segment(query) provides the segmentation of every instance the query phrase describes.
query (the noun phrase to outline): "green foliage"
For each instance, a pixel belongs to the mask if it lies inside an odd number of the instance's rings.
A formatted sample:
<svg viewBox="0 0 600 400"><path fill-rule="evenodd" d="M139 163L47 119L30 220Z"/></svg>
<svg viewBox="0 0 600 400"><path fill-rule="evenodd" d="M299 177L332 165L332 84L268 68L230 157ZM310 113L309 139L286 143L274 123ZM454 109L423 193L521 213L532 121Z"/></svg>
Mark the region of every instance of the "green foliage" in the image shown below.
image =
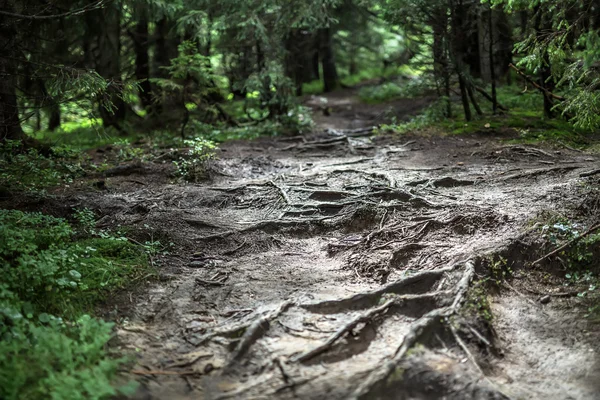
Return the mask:
<svg viewBox="0 0 600 400"><path fill-rule="evenodd" d="M397 133L405 133L422 130L432 126L445 119L445 113L446 101L443 97L429 106L421 113L406 122L393 122L390 124L384 124L378 129L382 131L393 131Z"/></svg>
<svg viewBox="0 0 600 400"><path fill-rule="evenodd" d="M34 148L23 149L23 144L19 141L6 140L0 143L0 186L10 191L42 192L45 188L58 185L64 182L69 183L75 178L83 175L85 171L83 167L83 158L81 154L64 147L54 148L52 156L43 156Z"/></svg>
<svg viewBox="0 0 600 400"><path fill-rule="evenodd" d="M187 155L174 162L178 175L187 181L192 182L197 182L206 178L207 168L209 161L215 158L217 146L214 142L201 137L197 137L190 140L185 140L183 143L190 147L187 152Z"/></svg>
<svg viewBox="0 0 600 400"><path fill-rule="evenodd" d="M295 95L295 88L292 80L284 75L280 65L277 63L269 63L268 68L262 70L251 75L244 83L243 89L248 95L245 100L245 109L247 116L253 120L258 121L268 118L277 119L285 116L298 105Z"/></svg>
<svg viewBox="0 0 600 400"><path fill-rule="evenodd" d="M359 96L361 100L367 103L379 103L400 98L411 98L421 96L426 88L423 84L423 82L415 79L411 79L403 82L393 81L386 82L376 86L367 86L360 89Z"/></svg>
<svg viewBox="0 0 600 400"><path fill-rule="evenodd" d="M584 227L565 218L559 218L541 227L542 237L554 246L558 246L567 241L575 239L577 241L562 252L560 256L564 263L563 265L566 271L565 276L565 285L575 285L580 288L585 287L579 294L580 297L590 296L600 286L600 271L597 264L597 258L600 253L600 233L594 233L577 240L584 231Z"/></svg>
<svg viewBox="0 0 600 400"><path fill-rule="evenodd" d="M6 400L21 399L105 399L119 392L110 384L123 360L108 358L105 348L106 343L110 340L112 325L83 315L75 323L67 323L60 319L44 314L39 314L36 320L27 318L2 301L2 309L0 331L2 338L0 342L0 396Z"/></svg>
<svg viewBox="0 0 600 400"><path fill-rule="evenodd" d="M110 357L105 348L111 336L112 325L84 314L92 310L94 303L113 290L123 286L147 269L144 251L129 243L126 239L99 232L100 237L89 237L74 241L75 229L64 220L37 213L26 213L19 211L0 210L0 266L2 277L0 285L0 397L4 399L103 399L118 393L110 383L123 360ZM75 212L80 236L93 230L94 220L92 211L84 209Z"/></svg>
<svg viewBox="0 0 600 400"><path fill-rule="evenodd" d="M478 280L471 285L469 289L463 310L468 316L476 318L483 318L484 320L489 322L493 320L493 316L490 305L486 288L486 284L487 280Z"/></svg>

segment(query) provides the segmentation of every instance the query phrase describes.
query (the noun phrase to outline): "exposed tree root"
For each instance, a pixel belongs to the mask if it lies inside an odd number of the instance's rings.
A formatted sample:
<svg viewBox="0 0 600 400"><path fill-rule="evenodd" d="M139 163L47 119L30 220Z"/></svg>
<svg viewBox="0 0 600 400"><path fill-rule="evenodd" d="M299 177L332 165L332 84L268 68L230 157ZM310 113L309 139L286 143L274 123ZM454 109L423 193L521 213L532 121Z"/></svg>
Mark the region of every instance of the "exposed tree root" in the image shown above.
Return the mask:
<svg viewBox="0 0 600 400"><path fill-rule="evenodd" d="M525 177L529 178L541 175L548 173L559 172L565 172L577 169L582 167L579 165L573 165L569 166L560 166L548 168L537 169L529 170L525 172L521 173L504 176L497 179L501 181L505 181L514 179L525 178Z"/></svg>
<svg viewBox="0 0 600 400"><path fill-rule="evenodd" d="M409 331L405 336L400 346L396 351L393 357L381 367L372 371L368 377L362 382L350 397L352 399L362 399L369 398L369 393L382 381L388 378L396 369L406 354L417 342L426 331L434 325L449 317L457 312L461 303L464 299L469 286L469 283L473 276L475 268L472 261L465 262L465 269L461 279L457 284L455 297L451 306L446 307L434 310L426 314L417 321L413 323Z"/></svg>
<svg viewBox="0 0 600 400"><path fill-rule="evenodd" d="M340 312L340 310L351 309L363 309L371 307L376 304L383 295L388 293L393 294L401 294L403 290L413 285L425 282L430 283L438 279L448 272L452 271L455 267L450 267L441 269L425 271L419 272L387 285L380 289L364 293L360 293L348 298L337 300L332 300L309 304L298 305L310 311L324 313ZM432 295L415 294L402 297L406 300L423 298L425 296L430 296Z"/></svg>
<svg viewBox="0 0 600 400"><path fill-rule="evenodd" d="M365 313L358 316L338 330L332 335L322 344L313 349L306 352L292 359L292 362L304 362L314 357L331 348L333 344L347 333L353 330L359 323L367 323L377 316L386 312L389 308L397 300L389 300L384 304L376 308L370 310Z"/></svg>
<svg viewBox="0 0 600 400"><path fill-rule="evenodd" d="M195 346L199 346L209 340L217 336L237 336L241 332L245 332L235 350L231 360L237 360L245 354L251 345L265 333L269 326L270 322L277 318L296 303L288 299L273 310L268 312L257 320L240 324L230 327L222 327L204 335L193 342ZM267 328L262 330L260 328ZM266 327L264 324L266 321Z"/></svg>

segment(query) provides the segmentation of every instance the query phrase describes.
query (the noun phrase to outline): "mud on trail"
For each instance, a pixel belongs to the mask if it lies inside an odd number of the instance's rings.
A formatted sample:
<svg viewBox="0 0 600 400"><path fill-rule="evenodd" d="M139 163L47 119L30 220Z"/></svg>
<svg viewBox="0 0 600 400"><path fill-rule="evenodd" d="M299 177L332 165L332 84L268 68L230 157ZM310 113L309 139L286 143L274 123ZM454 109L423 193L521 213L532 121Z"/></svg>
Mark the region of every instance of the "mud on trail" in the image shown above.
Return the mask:
<svg viewBox="0 0 600 400"><path fill-rule="evenodd" d="M178 248L163 260L160 281L121 298L130 317L118 326L116 347L137 352L137 364L131 374L143 384L136 398L143 399L406 399L595 399L600 392L599 333L563 304L573 299L554 298L548 305L538 301L540 296L525 289L535 286L542 291L535 274L526 274L527 262L548 251L536 247L529 221L543 210L555 210L576 202L582 173L597 168L599 159L579 152L503 144L493 133L462 137L371 135L369 129L382 111L361 106L352 100L330 98L331 117L318 116L319 129L310 135L224 144L210 181L197 185L171 185L154 169L135 178L146 184L139 189L125 187L108 192L78 195L77 202L105 216L100 223L109 226L122 225L168 237ZM485 295L482 283L496 272L502 255L515 278ZM415 111L415 100L405 100L395 108Z"/></svg>

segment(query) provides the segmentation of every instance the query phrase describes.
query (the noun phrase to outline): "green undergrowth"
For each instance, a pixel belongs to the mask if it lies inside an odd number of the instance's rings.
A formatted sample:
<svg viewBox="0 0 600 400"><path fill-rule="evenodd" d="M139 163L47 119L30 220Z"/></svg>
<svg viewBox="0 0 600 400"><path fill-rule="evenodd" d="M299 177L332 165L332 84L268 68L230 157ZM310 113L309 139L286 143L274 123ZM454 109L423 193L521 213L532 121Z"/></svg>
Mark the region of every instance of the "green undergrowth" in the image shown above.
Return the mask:
<svg viewBox="0 0 600 400"><path fill-rule="evenodd" d="M68 147L54 147L49 155L44 155L34 148L24 149L20 141L8 140L0 143L0 197L6 197L15 192L30 192L43 194L46 188L64 183L70 183L76 178L85 175L86 158L80 152Z"/></svg>
<svg viewBox="0 0 600 400"><path fill-rule="evenodd" d="M384 125L380 129L402 133L420 131L430 131L440 134L460 135L487 134L504 137L504 142L511 143L564 145L578 149L593 151L600 148L593 136L597 133L576 128L558 113L555 118L549 119L544 117L543 112L542 97L536 92L522 92L519 86L503 86L498 88L498 102L509 109L508 113L500 111L495 115L491 112L491 104L485 99L478 95L479 103L484 115L478 116L472 108L473 119L469 122L465 121L462 105L458 102L452 102L452 118L445 118L447 101L441 97L423 112L406 122Z"/></svg>
<svg viewBox="0 0 600 400"><path fill-rule="evenodd" d="M2 277L0 284L0 399L103 399L131 389L127 387L115 388L112 384L118 369L126 360L108 353L107 344L111 337L112 324L92 316L95 305L119 288L123 288L137 279L148 277L152 272L148 265L148 249L131 243L125 238L106 232L95 231L93 212L80 209L75 216L77 223L71 224L64 220L39 213L28 213L12 210L0 210L0 265Z"/></svg>
<svg viewBox="0 0 600 400"><path fill-rule="evenodd" d="M540 232L543 238L550 244L552 248L556 248L569 241L574 240L573 244L557 254L560 264L561 272L564 276L563 285L567 287L574 287L578 292L578 297L588 299L590 316L600 317L600 269L598 262L600 258L600 232L596 232L583 236L581 235L590 227L582 223L576 222L564 217L554 217L540 227Z"/></svg>
<svg viewBox="0 0 600 400"><path fill-rule="evenodd" d="M387 79L392 79L401 76L416 76L421 74L421 72L407 65L400 65L402 66L390 67L386 68L386 69L373 67L369 68L364 68L354 74L350 74L342 75L340 81L341 85L347 87L354 87L374 80ZM304 95L314 95L323 93L324 89L322 80L318 79L302 84L302 91Z"/></svg>
<svg viewBox="0 0 600 400"><path fill-rule="evenodd" d="M403 98L413 98L421 96L424 92L425 88L421 80L414 79L396 79L372 86L365 86L359 90L359 97L362 102L369 104L376 104Z"/></svg>

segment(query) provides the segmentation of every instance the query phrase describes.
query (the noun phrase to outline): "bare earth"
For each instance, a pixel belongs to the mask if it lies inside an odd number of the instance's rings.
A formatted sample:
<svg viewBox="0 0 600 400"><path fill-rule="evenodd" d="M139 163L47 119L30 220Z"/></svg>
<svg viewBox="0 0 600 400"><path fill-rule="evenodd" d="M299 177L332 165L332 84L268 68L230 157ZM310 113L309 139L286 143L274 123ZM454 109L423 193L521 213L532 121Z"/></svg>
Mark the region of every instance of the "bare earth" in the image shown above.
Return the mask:
<svg viewBox="0 0 600 400"><path fill-rule="evenodd" d="M126 177L141 183L133 185L118 177L112 179L109 191L83 193L68 201L99 211L102 225L134 227L139 239L166 238L176 244L170 255L159 257L161 281L122 295L107 307L108 315L129 315L119 323L114 347L138 354L131 376L143 383L136 398L154 399L597 399L600 392L599 331L569 306L576 299L554 297L548 305L538 301L549 289L539 279L542 273L527 273L527 262L548 252L536 246L531 220L543 210L558 210L578 202L580 173L598 168L599 158L570 150L502 144L498 131L469 136L373 135L361 128L378 124L384 108L358 104L351 96L339 95L328 98L332 116L317 115L318 129L309 135L227 143L212 167L211 180L197 185L172 184L162 165L148 164L139 174ZM489 260L498 255L505 257L515 277L489 294L491 317L478 314L478 297L472 294L491 273ZM428 101L407 99L391 104L401 118L417 111ZM307 103L317 107L321 100L313 97Z"/></svg>

